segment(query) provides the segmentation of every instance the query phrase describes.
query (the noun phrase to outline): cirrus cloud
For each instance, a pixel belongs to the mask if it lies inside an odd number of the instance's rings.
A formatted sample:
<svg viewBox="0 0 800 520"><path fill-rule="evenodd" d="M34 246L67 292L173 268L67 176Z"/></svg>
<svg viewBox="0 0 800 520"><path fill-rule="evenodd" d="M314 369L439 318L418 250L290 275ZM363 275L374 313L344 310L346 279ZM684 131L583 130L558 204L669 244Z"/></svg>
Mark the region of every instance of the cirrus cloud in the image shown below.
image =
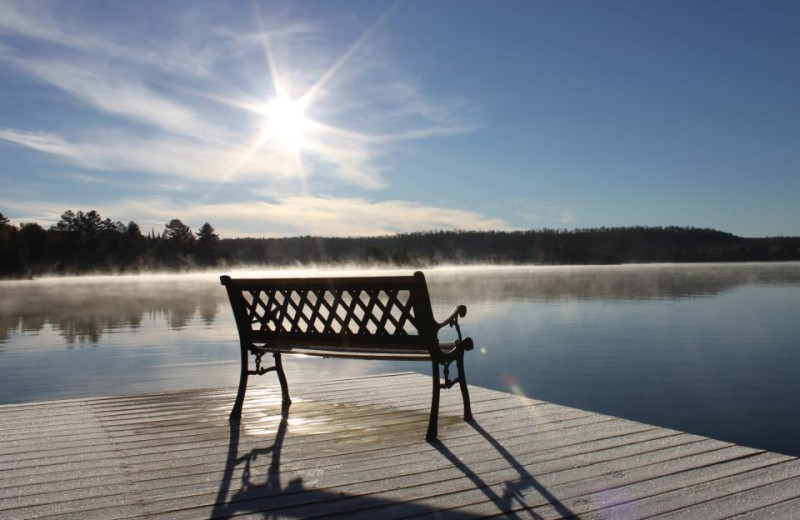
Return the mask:
<svg viewBox="0 0 800 520"><path fill-rule="evenodd" d="M247 28L228 20L210 20L205 32L185 22L183 15L166 11L160 22L177 33L155 32L146 40L131 30L129 21L115 20L117 26L103 24L67 4L12 2L0 6L0 63L63 95L62 107L80 106L80 117L92 119L90 127L26 128L0 123L0 139L62 158L70 166L138 175L148 182L168 176L196 183L241 183L246 190L259 188L259 179L291 178L300 179L322 177L359 190L375 191L387 187L385 156L397 142L457 135L475 130L475 123L461 114L465 105L454 99L428 100L411 78L402 77L374 39L391 14L392 8L359 35L353 34L349 44L321 23L282 19L281 14L255 12L256 23ZM309 130L299 157L287 152L277 140L264 139L265 116L262 106L281 91L308 103Z"/></svg>
<svg viewBox="0 0 800 520"><path fill-rule="evenodd" d="M159 232L170 219L177 218L196 228L209 220L223 238L292 236L309 234L319 236L376 236L437 229L448 230L513 230L505 221L464 209L440 207L399 200L374 201L361 198L339 198L319 196L291 196L243 202L202 203L180 202L159 198L141 200L127 199L112 201L104 205L90 208L65 207L52 203L40 203L32 204L0 199L0 205L26 214L14 221L36 221L51 226L66 209L95 209L105 217L124 221L135 220L146 230L152 228Z"/></svg>

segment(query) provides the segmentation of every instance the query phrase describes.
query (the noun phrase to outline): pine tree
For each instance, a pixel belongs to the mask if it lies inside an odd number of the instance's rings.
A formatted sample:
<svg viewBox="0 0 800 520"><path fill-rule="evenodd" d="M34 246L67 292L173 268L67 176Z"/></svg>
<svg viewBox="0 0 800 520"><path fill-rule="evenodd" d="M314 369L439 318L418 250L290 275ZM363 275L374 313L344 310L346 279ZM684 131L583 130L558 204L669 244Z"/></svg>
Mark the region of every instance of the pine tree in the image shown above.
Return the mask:
<svg viewBox="0 0 800 520"><path fill-rule="evenodd" d="M186 225L179 219L172 219L165 227L164 237L170 241L180 243L194 243L195 237L190 227Z"/></svg>
<svg viewBox="0 0 800 520"><path fill-rule="evenodd" d="M212 265L217 262L219 236L215 233L215 229L207 221L197 232L198 241L197 242L196 253L197 259L201 264Z"/></svg>

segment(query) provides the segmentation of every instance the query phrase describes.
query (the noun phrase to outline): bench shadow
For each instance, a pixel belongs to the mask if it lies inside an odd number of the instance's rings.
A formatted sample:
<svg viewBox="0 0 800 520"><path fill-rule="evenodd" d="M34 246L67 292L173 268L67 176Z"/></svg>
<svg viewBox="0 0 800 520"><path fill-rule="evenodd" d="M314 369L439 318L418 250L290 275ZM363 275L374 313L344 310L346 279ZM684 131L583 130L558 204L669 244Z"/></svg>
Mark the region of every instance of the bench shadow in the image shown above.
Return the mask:
<svg viewBox="0 0 800 520"><path fill-rule="evenodd" d="M375 495L354 495L331 490L317 489L307 486L300 477L282 483L281 453L288 426L288 407L284 407L273 442L270 446L244 450L240 455L241 422L237 420L229 422L230 434L227 458L210 518L228 518L242 514L261 515L265 518L300 518L319 515L371 515L375 518L381 517L381 508L387 507L396 512L399 506L401 516L425 515L435 518L460 519L472 519L478 516L457 509L442 510L410 501L391 500ZM546 500L563 517L574 517L574 513L551 493L499 442L474 420L469 425L498 452L518 474L518 478L506 481L502 492L497 492L443 443L437 440L428 444L463 473L498 509L507 518L520 518L520 512L526 518L541 518L526 501L525 490L533 490ZM270 459L266 472L253 469L266 458Z"/></svg>
<svg viewBox="0 0 800 520"><path fill-rule="evenodd" d="M345 518L349 512L355 515L370 514L370 510L389 506L402 507L402 516L433 514L437 517L450 513L410 501L401 501L386 499L376 495L355 495L305 486L302 478L294 478L283 484L281 470L281 452L288 425L288 407L284 407L272 446L247 450L240 455L241 420L233 420L229 422L230 434L227 458L214 505L208 518L228 518L242 514L261 515L266 519L277 518L301 518L320 515L340 515ZM262 471L253 471L259 460L269 456L269 464L265 475ZM478 518L474 516L460 513L457 518Z"/></svg>
<svg viewBox="0 0 800 520"><path fill-rule="evenodd" d="M519 475L519 479L506 481L502 494L498 493L466 464L462 461L440 441L436 440L430 443L443 456L464 473L466 477L470 479L481 492L503 512L505 518L521 518L515 511L525 511L525 518L543 519L532 509L541 505L540 503L532 506L526 502L523 490L536 490L563 518L571 518L577 515L557 498L531 474L524 467L511 453L486 430L473 420L467 423L479 434L498 452Z"/></svg>

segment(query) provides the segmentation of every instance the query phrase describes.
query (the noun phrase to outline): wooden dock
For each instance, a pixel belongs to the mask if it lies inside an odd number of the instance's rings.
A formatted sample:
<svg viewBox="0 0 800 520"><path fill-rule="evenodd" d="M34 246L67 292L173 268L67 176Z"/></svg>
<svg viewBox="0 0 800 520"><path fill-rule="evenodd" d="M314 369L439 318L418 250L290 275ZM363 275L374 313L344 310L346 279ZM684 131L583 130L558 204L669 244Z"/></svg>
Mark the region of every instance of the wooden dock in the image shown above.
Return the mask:
<svg viewBox="0 0 800 520"><path fill-rule="evenodd" d="M0 406L0 519L56 518L75 519L300 518L396 519L403 518L553 518L632 519L637 518L714 519L800 518L800 461L796 458L477 387L471 387L475 423L462 422L458 391L443 392L438 442L424 442L430 395L430 377L404 373L290 386L294 400L287 419L281 416L278 385L250 389L241 423L233 428L226 418L234 397L234 389L193 391Z"/></svg>

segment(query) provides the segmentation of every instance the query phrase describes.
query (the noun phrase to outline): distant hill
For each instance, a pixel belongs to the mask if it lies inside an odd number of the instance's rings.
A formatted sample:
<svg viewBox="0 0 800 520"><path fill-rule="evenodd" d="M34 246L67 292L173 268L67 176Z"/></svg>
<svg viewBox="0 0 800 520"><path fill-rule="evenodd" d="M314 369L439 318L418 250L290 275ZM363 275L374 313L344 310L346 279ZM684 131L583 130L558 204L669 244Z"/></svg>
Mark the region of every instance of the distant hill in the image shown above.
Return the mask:
<svg viewBox="0 0 800 520"><path fill-rule="evenodd" d="M331 237L304 237L263 239L245 238L220 240L220 254L232 263L260 264L325 263L372 262L405 265L424 265L448 263L551 264L606 264L672 262L723 262L800 260L800 237L743 238L718 230L687 227L620 227L570 230L547 229L512 232L480 231L437 231L376 237L335 238Z"/></svg>
<svg viewBox="0 0 800 520"><path fill-rule="evenodd" d="M288 238L220 238L208 222L195 232L178 219L172 219L161 233L151 232L145 236L135 222L125 224L102 218L97 212L67 211L56 225L46 229L34 223L14 226L0 213L0 277L26 277L44 274L113 273L155 270L186 270L201 267L244 265L371 264L420 267L439 264L607 264L673 262L724 262L800 260L800 237L745 238L717 230L688 227L628 227L564 230L549 229L509 232L487 231L433 231L386 236L341 238L308 236Z"/></svg>

